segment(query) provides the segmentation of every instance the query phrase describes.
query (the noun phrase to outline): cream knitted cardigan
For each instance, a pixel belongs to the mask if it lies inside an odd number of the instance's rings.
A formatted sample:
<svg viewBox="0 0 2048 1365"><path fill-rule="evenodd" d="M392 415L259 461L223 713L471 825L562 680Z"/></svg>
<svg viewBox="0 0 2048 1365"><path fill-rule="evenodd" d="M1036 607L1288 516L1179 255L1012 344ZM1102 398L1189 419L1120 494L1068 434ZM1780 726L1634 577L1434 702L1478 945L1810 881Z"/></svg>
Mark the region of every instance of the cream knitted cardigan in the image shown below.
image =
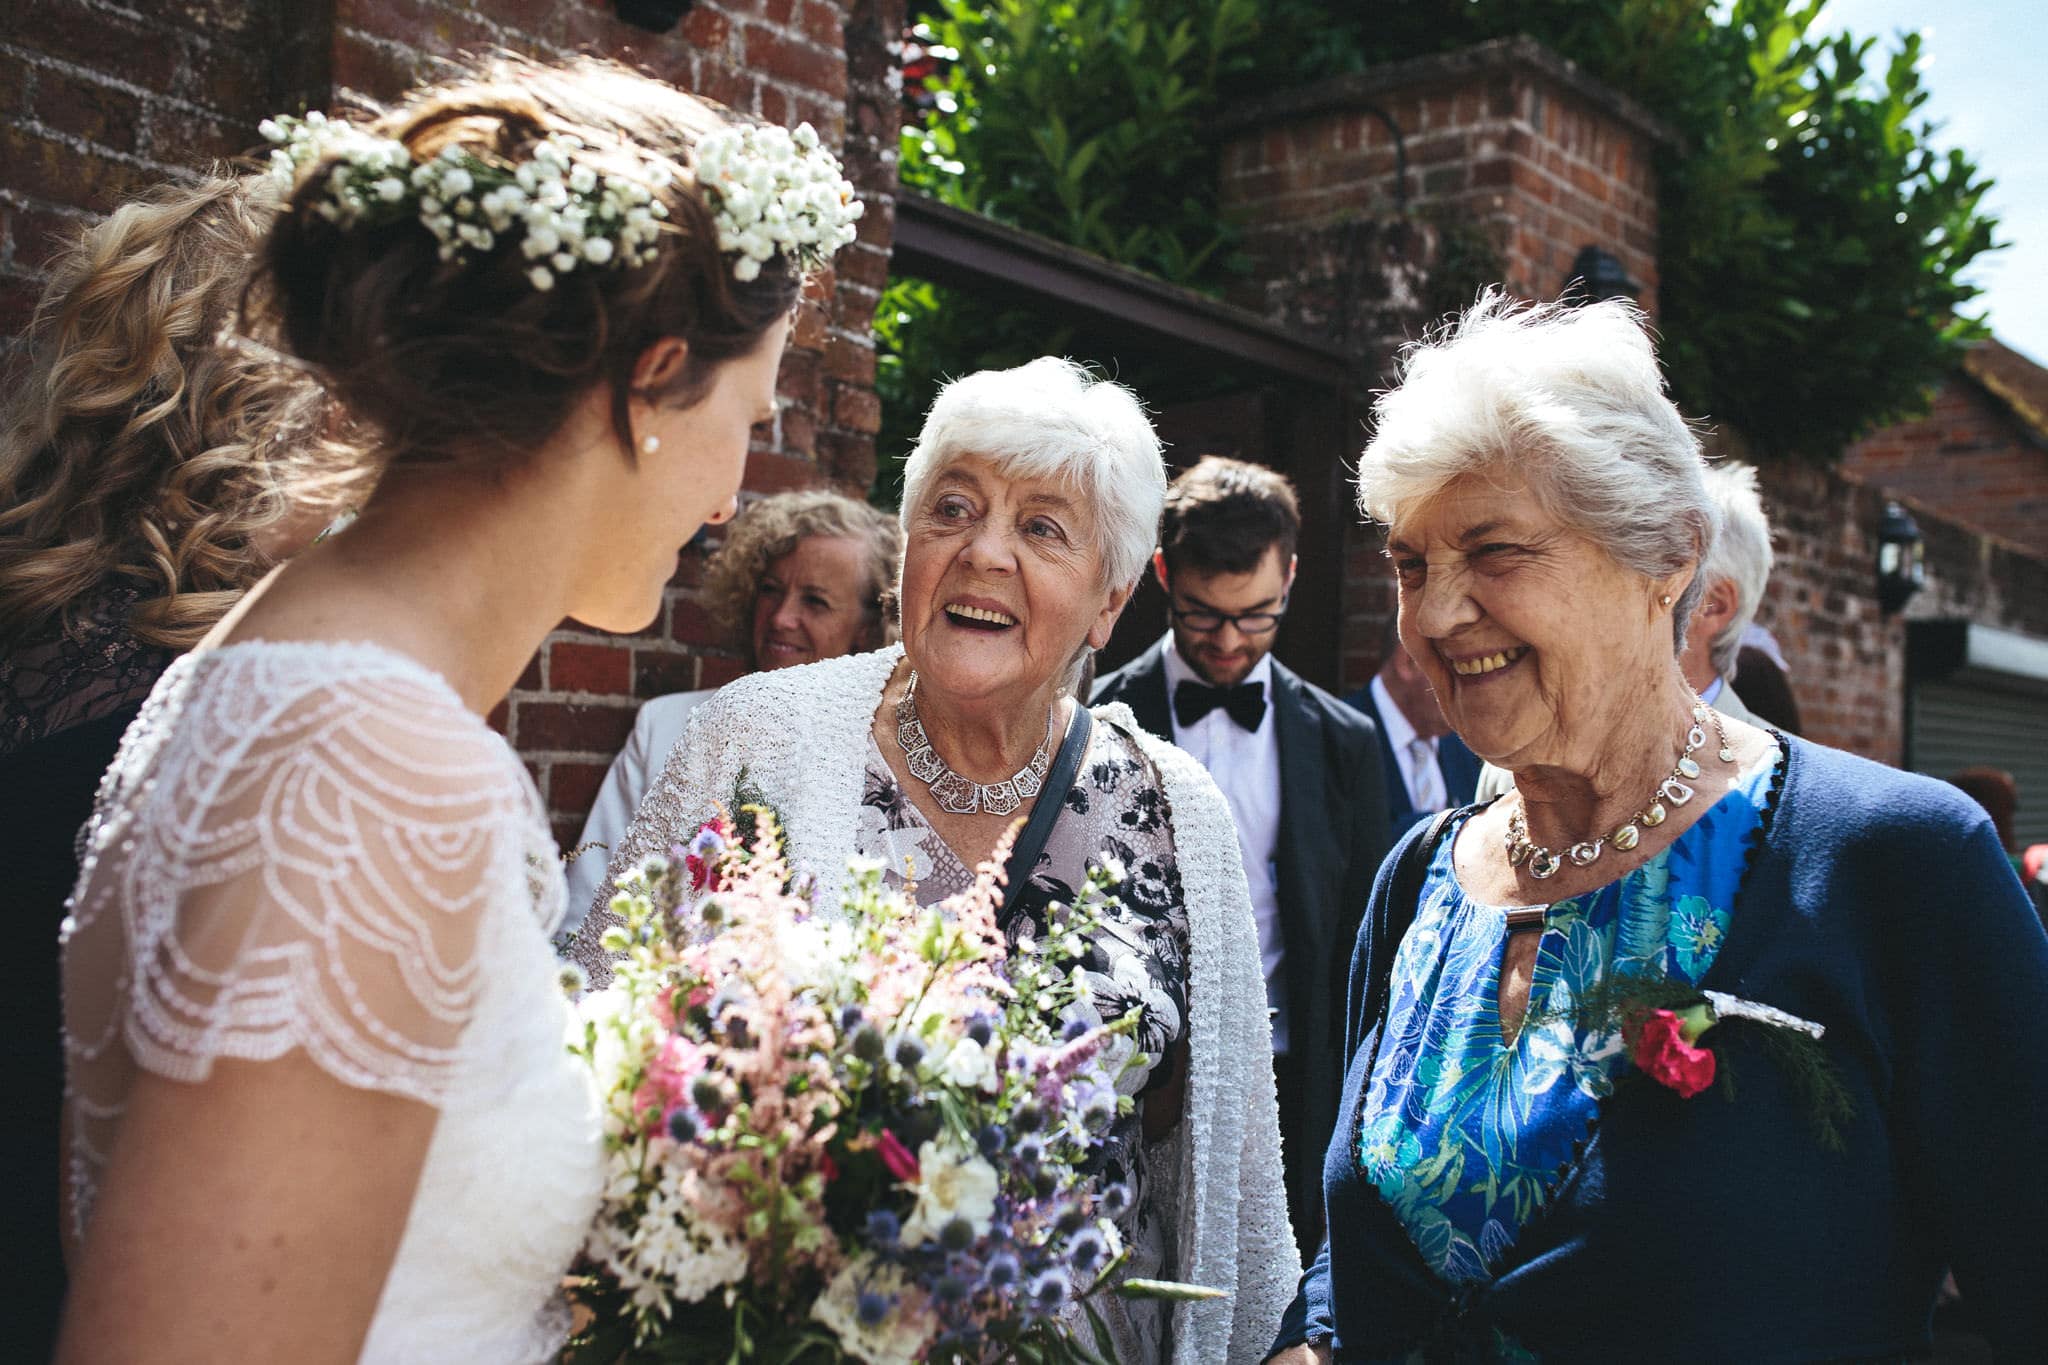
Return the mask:
<svg viewBox="0 0 2048 1365"><path fill-rule="evenodd" d="M1190 1067L1183 1118L1171 1140L1181 1198L1177 1242L1180 1279L1225 1291L1227 1298L1176 1307L1173 1365L1254 1365L1262 1359L1296 1287L1300 1268L1285 1208L1268 1017L1256 933L1232 817L1210 776L1187 754L1142 732L1126 707L1113 704L1092 714L1130 734L1157 770L1166 797L1188 910L1190 945ZM901 650L891 649L754 675L728 686L697 709L611 861L612 877L643 856L689 837L719 802L730 803L742 772L784 819L791 865L835 884L854 853L870 725ZM572 951L597 982L610 976L596 939L614 918L602 905L594 907Z"/></svg>

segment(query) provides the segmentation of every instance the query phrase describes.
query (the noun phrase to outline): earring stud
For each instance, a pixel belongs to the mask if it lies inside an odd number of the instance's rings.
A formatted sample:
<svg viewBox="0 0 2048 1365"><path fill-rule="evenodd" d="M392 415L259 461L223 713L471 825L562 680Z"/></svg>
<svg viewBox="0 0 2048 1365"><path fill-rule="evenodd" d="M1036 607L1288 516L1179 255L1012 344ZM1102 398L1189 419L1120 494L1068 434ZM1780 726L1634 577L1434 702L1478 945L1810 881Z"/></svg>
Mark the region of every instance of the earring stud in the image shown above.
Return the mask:
<svg viewBox="0 0 2048 1365"><path fill-rule="evenodd" d="M1665 594L1660 597L1661 605L1667 607L1671 606L1674 598L1669 594Z"/></svg>
<svg viewBox="0 0 2048 1365"><path fill-rule="evenodd" d="M644 452L651 455L657 452L661 447L661 442L658 436L650 434L642 438L641 447Z"/></svg>

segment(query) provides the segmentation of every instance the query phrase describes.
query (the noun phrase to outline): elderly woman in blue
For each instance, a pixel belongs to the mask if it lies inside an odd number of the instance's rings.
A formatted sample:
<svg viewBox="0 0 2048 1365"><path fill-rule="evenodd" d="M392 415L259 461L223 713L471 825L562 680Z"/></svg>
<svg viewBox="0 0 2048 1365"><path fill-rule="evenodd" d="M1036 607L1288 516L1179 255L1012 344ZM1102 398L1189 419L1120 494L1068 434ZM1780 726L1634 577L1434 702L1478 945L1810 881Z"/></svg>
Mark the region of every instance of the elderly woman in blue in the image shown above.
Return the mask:
<svg viewBox="0 0 2048 1365"><path fill-rule="evenodd" d="M1675 657L1700 592L1697 569L1717 529L1696 439L1665 394L1641 316L1624 303L1526 309L1487 296L1441 337L1409 353L1400 386L1384 396L1359 475L1361 508L1384 525L1399 584L1400 634L1463 740L1515 777L1509 795L1414 830L1383 866L1353 958L1345 1096L1324 1169L1329 1236L1273 1345L1275 1362L1896 1360L1925 1353L1935 1288L1952 1269L1981 1331L2014 1360L2048 1349L2048 1198L2037 1168L2048 1137L2048 1053L2035 1040L2048 990L2048 944L1981 811L1940 785L1718 715L1688 689Z"/></svg>

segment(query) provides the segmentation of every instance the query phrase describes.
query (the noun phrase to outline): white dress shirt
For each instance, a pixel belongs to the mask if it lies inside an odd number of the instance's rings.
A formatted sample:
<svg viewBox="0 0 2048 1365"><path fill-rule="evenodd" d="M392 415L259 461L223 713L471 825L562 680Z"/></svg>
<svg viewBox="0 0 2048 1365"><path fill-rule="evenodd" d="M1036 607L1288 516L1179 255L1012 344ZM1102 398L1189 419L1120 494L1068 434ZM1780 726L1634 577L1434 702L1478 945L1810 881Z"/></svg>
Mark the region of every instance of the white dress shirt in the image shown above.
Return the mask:
<svg viewBox="0 0 2048 1365"><path fill-rule="evenodd" d="M1369 686L1384 730L1398 764L1411 806L1418 815L1432 813L1449 806L1449 799L1438 756L1438 737L1420 737L1380 678L1375 676Z"/></svg>
<svg viewBox="0 0 2048 1365"><path fill-rule="evenodd" d="M608 771L580 837L579 846L597 844L571 861L565 869L568 895L562 933L573 933L582 923L604 880L612 850L624 836L640 804L684 730L689 716L716 689L706 689L654 698L641 707L630 737Z"/></svg>
<svg viewBox="0 0 2048 1365"><path fill-rule="evenodd" d="M1189 727L1181 726L1177 713L1172 716L1173 742L1203 765L1220 788L1233 815L1257 927L1268 1005L1273 1011L1273 1050L1284 1056L1289 1047L1283 966L1284 944L1279 921L1275 859L1280 818L1281 770L1273 703L1271 655L1262 657L1242 681L1261 684L1268 703L1257 730L1247 731L1220 706ZM1183 680L1208 685L1181 657L1169 633L1163 652L1170 713L1174 691Z"/></svg>

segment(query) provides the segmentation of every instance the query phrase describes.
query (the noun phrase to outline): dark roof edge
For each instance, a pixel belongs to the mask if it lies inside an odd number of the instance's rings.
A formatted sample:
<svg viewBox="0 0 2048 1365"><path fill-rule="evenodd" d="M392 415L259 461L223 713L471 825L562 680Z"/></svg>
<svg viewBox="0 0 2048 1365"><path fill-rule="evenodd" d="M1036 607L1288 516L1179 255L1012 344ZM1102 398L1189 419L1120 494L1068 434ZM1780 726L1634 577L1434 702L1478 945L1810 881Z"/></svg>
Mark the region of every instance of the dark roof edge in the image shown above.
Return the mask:
<svg viewBox="0 0 2048 1365"><path fill-rule="evenodd" d="M2038 444L2048 445L2048 371L2023 354L1997 340L1995 336L1972 346L1964 354L1961 370L2027 429Z"/></svg>
<svg viewBox="0 0 2048 1365"><path fill-rule="evenodd" d="M1685 144L1681 135L1634 100L1587 74L1578 64L1559 55L1530 36L1522 35L1491 40L1468 48L1393 62L1238 104L1224 111L1210 126L1217 136L1239 133L1277 122L1355 108L1399 89L1454 80L1488 72L1520 68L1536 72L1570 88L1659 144L1680 149Z"/></svg>

